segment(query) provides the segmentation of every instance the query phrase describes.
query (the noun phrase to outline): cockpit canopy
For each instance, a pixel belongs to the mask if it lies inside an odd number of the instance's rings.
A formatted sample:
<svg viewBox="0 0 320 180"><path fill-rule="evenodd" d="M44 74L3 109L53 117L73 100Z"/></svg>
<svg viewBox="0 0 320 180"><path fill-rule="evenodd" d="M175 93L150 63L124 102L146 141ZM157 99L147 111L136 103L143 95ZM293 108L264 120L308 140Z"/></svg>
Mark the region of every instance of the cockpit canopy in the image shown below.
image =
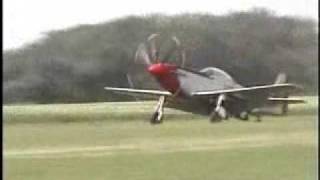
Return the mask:
<svg viewBox="0 0 320 180"><path fill-rule="evenodd" d="M199 71L203 73L204 73L210 77L214 78L218 78L222 80L229 80L233 81L233 79L229 74L222 70L218 68L214 67L208 67L206 68L205 68Z"/></svg>

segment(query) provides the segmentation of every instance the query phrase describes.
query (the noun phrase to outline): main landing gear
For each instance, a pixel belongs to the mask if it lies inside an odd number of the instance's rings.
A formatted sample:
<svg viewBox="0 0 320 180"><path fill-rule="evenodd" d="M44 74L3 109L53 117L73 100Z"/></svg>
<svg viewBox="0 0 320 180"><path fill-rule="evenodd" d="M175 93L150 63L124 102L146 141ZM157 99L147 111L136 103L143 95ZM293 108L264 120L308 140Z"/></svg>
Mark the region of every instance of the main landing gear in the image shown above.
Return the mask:
<svg viewBox="0 0 320 180"><path fill-rule="evenodd" d="M249 113L248 111L244 111L240 113L236 116L236 117L240 119L240 120L247 121L249 120ZM256 122L261 122L261 114L258 112L254 111L250 113L252 114L251 115L255 116L256 118Z"/></svg>
<svg viewBox="0 0 320 180"><path fill-rule="evenodd" d="M151 124L158 124L162 123L163 117L164 106L165 100L165 96L160 96L159 100L154 113L151 118L150 121Z"/></svg>
<svg viewBox="0 0 320 180"><path fill-rule="evenodd" d="M224 119L225 120L227 120L229 117L227 112L225 108L224 106L223 108L223 102L225 99L226 98L224 94L221 95L220 94L217 100L216 106L210 114L210 121L213 122L219 122Z"/></svg>

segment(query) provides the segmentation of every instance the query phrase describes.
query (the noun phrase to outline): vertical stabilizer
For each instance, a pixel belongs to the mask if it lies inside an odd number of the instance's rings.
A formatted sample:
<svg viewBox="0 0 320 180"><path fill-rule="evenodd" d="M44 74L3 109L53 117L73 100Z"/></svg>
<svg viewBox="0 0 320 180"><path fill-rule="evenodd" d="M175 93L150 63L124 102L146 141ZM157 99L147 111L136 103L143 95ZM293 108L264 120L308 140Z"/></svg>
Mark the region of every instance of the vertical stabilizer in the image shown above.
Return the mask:
<svg viewBox="0 0 320 180"><path fill-rule="evenodd" d="M275 81L274 84L281 84L289 82L287 80L287 75L284 73L279 73L277 76Z"/></svg>
<svg viewBox="0 0 320 180"><path fill-rule="evenodd" d="M286 83L288 82L287 77L288 76L284 73L279 73L277 76L275 81L274 84L281 84ZM286 115L288 111L288 103L284 101L281 106L281 113L282 115ZM284 94L279 95L276 97L280 97L287 98L289 97L289 94L286 93Z"/></svg>

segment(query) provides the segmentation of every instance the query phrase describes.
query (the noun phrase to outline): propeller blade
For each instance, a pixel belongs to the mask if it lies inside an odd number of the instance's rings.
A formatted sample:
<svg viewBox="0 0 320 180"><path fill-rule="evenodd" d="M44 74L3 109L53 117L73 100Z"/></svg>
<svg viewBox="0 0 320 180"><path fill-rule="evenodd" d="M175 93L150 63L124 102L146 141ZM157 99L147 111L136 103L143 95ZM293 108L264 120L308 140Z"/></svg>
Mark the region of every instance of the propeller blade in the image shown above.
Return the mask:
<svg viewBox="0 0 320 180"><path fill-rule="evenodd" d="M150 53L152 61L155 62L159 57L159 50L156 45L156 38L160 35L158 34L152 34L147 38L149 39L147 39L150 45L150 49L151 53Z"/></svg>
<svg viewBox="0 0 320 180"><path fill-rule="evenodd" d="M128 82L130 88L134 88L134 85L131 77L129 73L126 74L126 75Z"/></svg>
<svg viewBox="0 0 320 180"><path fill-rule="evenodd" d="M185 66L186 56L185 51L183 50L181 50L180 57L180 62L181 60L180 66L183 67Z"/></svg>
<svg viewBox="0 0 320 180"><path fill-rule="evenodd" d="M128 82L130 88L134 89L134 85L130 74L128 72L126 75ZM137 101L140 99L136 96L133 96L136 101Z"/></svg>
<svg viewBox="0 0 320 180"><path fill-rule="evenodd" d="M143 64L143 65L147 66L151 65L151 62L149 56L147 52L146 46L142 43L141 43L138 48L135 55L135 63Z"/></svg>
<svg viewBox="0 0 320 180"><path fill-rule="evenodd" d="M179 39L175 36L173 36L172 39L175 43L177 47L180 47L181 45L181 43Z"/></svg>
<svg viewBox="0 0 320 180"><path fill-rule="evenodd" d="M178 50L178 59L180 63L180 67L184 67L185 66L186 58L186 54L184 49L182 47L181 49L181 44L180 40L176 37L174 37L176 36L172 37L173 41L175 41L176 47L177 52Z"/></svg>
<svg viewBox="0 0 320 180"><path fill-rule="evenodd" d="M174 52L179 48L181 44L178 38L174 36L172 38L173 42L174 40L175 45L170 48L167 52L163 58L162 62L167 62Z"/></svg>

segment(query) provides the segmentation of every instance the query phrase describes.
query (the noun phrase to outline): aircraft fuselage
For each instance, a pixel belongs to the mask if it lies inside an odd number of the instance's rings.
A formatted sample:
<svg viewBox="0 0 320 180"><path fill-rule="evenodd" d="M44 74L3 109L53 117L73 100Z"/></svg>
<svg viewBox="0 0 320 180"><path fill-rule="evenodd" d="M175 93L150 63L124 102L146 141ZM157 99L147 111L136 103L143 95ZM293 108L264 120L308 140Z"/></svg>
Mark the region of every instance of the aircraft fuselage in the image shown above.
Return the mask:
<svg viewBox="0 0 320 180"><path fill-rule="evenodd" d="M169 107L199 114L208 115L212 110L215 107L216 99L207 97L205 98L197 98L193 97L191 93L197 91L216 90L220 90L236 88L241 88L242 86L235 82L231 77L231 76L224 71L220 69L213 67L206 68L198 72L191 70L178 67L174 65L163 63L158 63L160 64L155 64L149 67L148 70L156 79L163 88L175 95L171 98L168 98L167 106ZM229 98L229 103L225 104L225 106L228 106L229 113L238 113L249 108L248 104L245 101L241 102L241 99L233 100ZM233 104L233 101L237 101L237 103Z"/></svg>

